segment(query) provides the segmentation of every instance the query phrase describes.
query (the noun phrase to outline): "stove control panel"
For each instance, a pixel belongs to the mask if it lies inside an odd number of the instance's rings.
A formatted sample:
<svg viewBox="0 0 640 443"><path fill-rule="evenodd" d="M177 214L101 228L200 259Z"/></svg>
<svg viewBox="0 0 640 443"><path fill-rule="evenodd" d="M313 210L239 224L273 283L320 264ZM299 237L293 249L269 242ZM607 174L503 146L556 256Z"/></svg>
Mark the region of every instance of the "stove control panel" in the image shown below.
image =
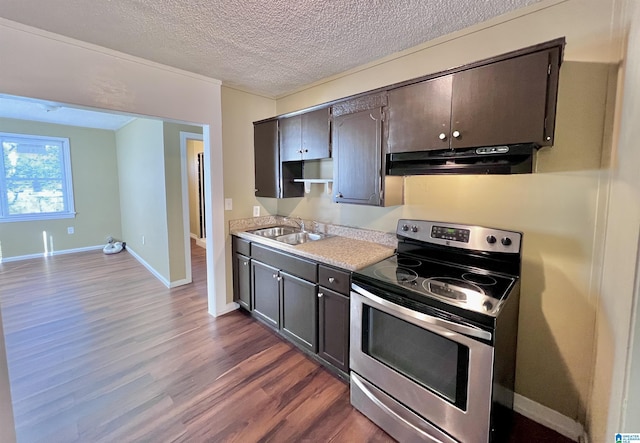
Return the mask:
<svg viewBox="0 0 640 443"><path fill-rule="evenodd" d="M431 238L450 240L467 243L469 242L470 233L470 229L463 229L441 226L433 225L431 229Z"/></svg>
<svg viewBox="0 0 640 443"><path fill-rule="evenodd" d="M510 253L519 253L521 248L522 233L478 226L416 220L400 219L397 226L397 234L399 238L408 238L418 241L452 247L483 251Z"/></svg>

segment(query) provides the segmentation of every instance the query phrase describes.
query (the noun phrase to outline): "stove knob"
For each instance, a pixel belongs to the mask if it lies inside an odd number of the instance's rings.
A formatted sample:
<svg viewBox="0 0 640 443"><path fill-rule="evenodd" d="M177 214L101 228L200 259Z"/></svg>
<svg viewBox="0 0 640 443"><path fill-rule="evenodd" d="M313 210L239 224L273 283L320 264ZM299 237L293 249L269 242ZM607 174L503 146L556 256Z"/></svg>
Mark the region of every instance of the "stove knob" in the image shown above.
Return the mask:
<svg viewBox="0 0 640 443"><path fill-rule="evenodd" d="M405 232L409 230L409 226L406 224L405 224L401 227L402 231L406 231Z"/></svg>
<svg viewBox="0 0 640 443"><path fill-rule="evenodd" d="M490 235L486 237L486 241L490 244L492 244L496 243L496 237L492 235Z"/></svg>
<svg viewBox="0 0 640 443"><path fill-rule="evenodd" d="M484 304L482 305L485 310L486 311L488 312L492 310L493 309L493 305L490 301L486 301L482 303Z"/></svg>
<svg viewBox="0 0 640 443"><path fill-rule="evenodd" d="M411 231L415 233L416 232L418 232L418 227L415 225L411 227Z"/></svg>
<svg viewBox="0 0 640 443"><path fill-rule="evenodd" d="M508 237L503 237L501 240L502 245L507 246L511 245L512 244L512 240Z"/></svg>

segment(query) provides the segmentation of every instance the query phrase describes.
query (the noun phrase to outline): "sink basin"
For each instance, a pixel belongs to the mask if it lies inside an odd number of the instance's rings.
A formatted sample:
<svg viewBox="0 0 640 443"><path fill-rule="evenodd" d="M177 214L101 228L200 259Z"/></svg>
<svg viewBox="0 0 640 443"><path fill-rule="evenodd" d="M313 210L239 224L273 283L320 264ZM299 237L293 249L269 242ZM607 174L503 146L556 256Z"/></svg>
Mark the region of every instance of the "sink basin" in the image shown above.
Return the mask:
<svg viewBox="0 0 640 443"><path fill-rule="evenodd" d="M298 233L293 233L276 237L275 240L291 245L296 245L305 243L311 241L315 241L323 239L329 237L329 235L320 233L300 232L296 232Z"/></svg>
<svg viewBox="0 0 640 443"><path fill-rule="evenodd" d="M259 235L263 237L274 238L291 234L299 233L300 229L295 227L287 226L275 226L277 227L264 228L252 231L249 231L253 234Z"/></svg>

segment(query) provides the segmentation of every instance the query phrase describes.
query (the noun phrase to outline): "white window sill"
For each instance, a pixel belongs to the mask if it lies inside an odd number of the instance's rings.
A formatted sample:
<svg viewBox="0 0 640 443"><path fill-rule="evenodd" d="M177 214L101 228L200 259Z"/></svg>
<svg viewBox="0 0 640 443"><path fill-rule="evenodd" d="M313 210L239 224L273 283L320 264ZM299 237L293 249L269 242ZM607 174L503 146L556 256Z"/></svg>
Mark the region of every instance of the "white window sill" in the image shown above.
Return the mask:
<svg viewBox="0 0 640 443"><path fill-rule="evenodd" d="M75 218L76 214L75 212L71 212L67 213L48 213L36 214L20 215L4 217L0 217L0 223L17 222L36 221Z"/></svg>

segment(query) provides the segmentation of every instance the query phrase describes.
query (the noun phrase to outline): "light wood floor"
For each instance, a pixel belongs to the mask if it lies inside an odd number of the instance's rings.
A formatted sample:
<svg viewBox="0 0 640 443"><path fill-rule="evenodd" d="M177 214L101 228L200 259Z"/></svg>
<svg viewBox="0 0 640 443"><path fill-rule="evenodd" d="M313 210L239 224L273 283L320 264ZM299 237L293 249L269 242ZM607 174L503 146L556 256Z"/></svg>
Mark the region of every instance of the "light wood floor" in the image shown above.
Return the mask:
<svg viewBox="0 0 640 443"><path fill-rule="evenodd" d="M175 442L254 441L385 442L393 440L349 405L348 386L261 324L237 311L215 319L207 314L204 250L192 244L194 283L169 291L126 252L109 256L97 251L0 264L0 293L18 442ZM556 434L520 416L512 441L568 442Z"/></svg>

